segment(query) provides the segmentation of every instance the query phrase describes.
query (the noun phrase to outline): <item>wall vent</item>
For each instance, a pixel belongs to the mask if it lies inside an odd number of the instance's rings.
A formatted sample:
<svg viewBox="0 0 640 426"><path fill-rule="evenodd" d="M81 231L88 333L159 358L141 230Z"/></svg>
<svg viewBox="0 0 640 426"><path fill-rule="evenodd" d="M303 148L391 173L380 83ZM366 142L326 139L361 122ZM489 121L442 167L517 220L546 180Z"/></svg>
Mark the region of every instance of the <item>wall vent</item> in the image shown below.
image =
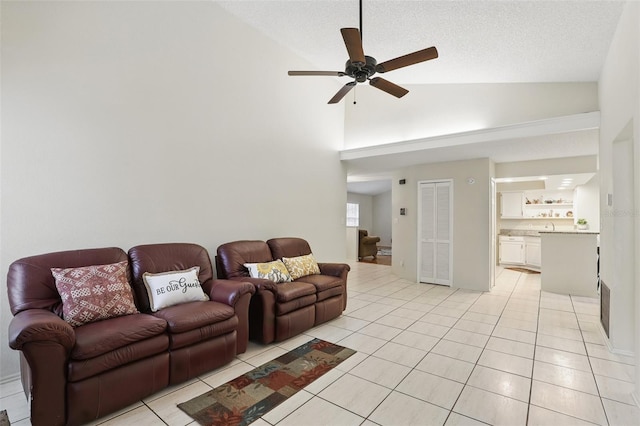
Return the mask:
<svg viewBox="0 0 640 426"><path fill-rule="evenodd" d="M600 310L600 320L607 337L609 337L609 331L610 309L610 290L603 280L601 282L601 287Z"/></svg>

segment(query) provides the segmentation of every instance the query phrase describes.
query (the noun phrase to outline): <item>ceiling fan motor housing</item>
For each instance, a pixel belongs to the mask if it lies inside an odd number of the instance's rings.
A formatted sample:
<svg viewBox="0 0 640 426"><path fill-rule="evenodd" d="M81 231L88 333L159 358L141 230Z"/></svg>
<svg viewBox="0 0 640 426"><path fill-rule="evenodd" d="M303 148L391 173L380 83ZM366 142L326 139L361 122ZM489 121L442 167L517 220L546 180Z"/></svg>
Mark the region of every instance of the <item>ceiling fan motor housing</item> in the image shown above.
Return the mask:
<svg viewBox="0 0 640 426"><path fill-rule="evenodd" d="M361 83L366 81L370 77L376 73L376 68L377 62L374 57L366 56L365 57L366 64L354 63L349 60L348 59L345 65L345 74L349 76L354 78L357 82Z"/></svg>

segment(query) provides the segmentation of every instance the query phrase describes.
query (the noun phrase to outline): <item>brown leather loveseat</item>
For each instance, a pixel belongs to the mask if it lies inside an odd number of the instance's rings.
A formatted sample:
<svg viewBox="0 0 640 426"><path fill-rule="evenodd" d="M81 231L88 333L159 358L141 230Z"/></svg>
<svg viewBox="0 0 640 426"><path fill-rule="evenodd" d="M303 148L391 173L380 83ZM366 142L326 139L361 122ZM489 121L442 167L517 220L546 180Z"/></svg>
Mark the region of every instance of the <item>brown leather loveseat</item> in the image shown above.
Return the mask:
<svg viewBox="0 0 640 426"><path fill-rule="evenodd" d="M128 255L119 248L86 249L45 254L20 259L10 265L7 280L9 303L14 317L9 326L9 343L12 349L21 351L21 369L23 386L31 399L31 425L79 425L104 416L140 400L172 384L179 383L230 362L237 353L246 350L248 310L249 301L254 291L253 284L214 280L210 258L206 250L198 245L173 243L134 247ZM140 287L143 272L160 273L192 268L201 286L198 290L211 300L186 302L151 312L147 292ZM79 310L70 310L69 297L86 292L100 295L115 288L117 296L106 306L79 304ZM72 326L71 319L81 322L87 312L101 313L103 309L126 314ZM69 292L57 289L69 280L83 280L85 272L90 278ZM131 289L130 276L134 278L135 293ZM120 274L117 279L109 275L113 270ZM131 303L126 305L127 293ZM101 276L107 281L98 282Z"/></svg>
<svg viewBox="0 0 640 426"><path fill-rule="evenodd" d="M249 240L231 242L219 246L217 250L216 265L219 278L252 283L256 288L256 293L252 296L249 309L250 339L266 344L285 340L317 325L340 316L346 307L347 297L347 275L350 269L349 265L340 263L317 263L318 269L315 273L298 277L294 275L291 282L275 282L270 279L251 277L246 264L266 264L283 258L294 259L312 254L310 246L306 240L299 238L275 238L267 241Z"/></svg>

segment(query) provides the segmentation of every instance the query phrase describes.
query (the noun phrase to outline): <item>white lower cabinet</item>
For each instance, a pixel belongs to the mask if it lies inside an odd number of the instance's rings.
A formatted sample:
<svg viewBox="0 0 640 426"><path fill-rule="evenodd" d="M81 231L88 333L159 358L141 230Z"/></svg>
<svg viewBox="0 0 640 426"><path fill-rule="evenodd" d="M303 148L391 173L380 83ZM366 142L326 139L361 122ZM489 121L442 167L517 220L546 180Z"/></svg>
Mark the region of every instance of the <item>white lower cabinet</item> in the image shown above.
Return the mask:
<svg viewBox="0 0 640 426"><path fill-rule="evenodd" d="M500 236L499 241L499 262L502 264L506 264L525 265L525 246L524 237L520 237Z"/></svg>
<svg viewBox="0 0 640 426"><path fill-rule="evenodd" d="M540 237L525 237L525 264L537 268L541 268L541 241Z"/></svg>
<svg viewBox="0 0 640 426"><path fill-rule="evenodd" d="M520 236L509 236L501 235L499 238L499 263L507 265L519 265L533 269L539 270L541 266L541 248L540 237Z"/></svg>

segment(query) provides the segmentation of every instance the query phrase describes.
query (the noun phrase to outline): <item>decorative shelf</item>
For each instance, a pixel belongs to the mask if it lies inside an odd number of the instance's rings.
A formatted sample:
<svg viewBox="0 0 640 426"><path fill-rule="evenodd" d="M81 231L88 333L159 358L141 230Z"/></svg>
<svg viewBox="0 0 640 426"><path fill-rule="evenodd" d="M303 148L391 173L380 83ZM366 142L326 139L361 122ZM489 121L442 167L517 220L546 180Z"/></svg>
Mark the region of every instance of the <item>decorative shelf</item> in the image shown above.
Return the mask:
<svg viewBox="0 0 640 426"><path fill-rule="evenodd" d="M552 207L556 206L561 207L572 207L574 203L538 203L536 204L532 203L528 203L530 204L525 204L525 208L532 207Z"/></svg>
<svg viewBox="0 0 640 426"><path fill-rule="evenodd" d="M523 217L522 220L568 220L572 220L575 218L573 217Z"/></svg>
<svg viewBox="0 0 640 426"><path fill-rule="evenodd" d="M504 220L521 220L519 221L528 220L548 220L546 221L553 220L573 220L576 218L572 217L541 217L535 216L537 217L531 217L523 216L521 217L502 217L499 219Z"/></svg>

